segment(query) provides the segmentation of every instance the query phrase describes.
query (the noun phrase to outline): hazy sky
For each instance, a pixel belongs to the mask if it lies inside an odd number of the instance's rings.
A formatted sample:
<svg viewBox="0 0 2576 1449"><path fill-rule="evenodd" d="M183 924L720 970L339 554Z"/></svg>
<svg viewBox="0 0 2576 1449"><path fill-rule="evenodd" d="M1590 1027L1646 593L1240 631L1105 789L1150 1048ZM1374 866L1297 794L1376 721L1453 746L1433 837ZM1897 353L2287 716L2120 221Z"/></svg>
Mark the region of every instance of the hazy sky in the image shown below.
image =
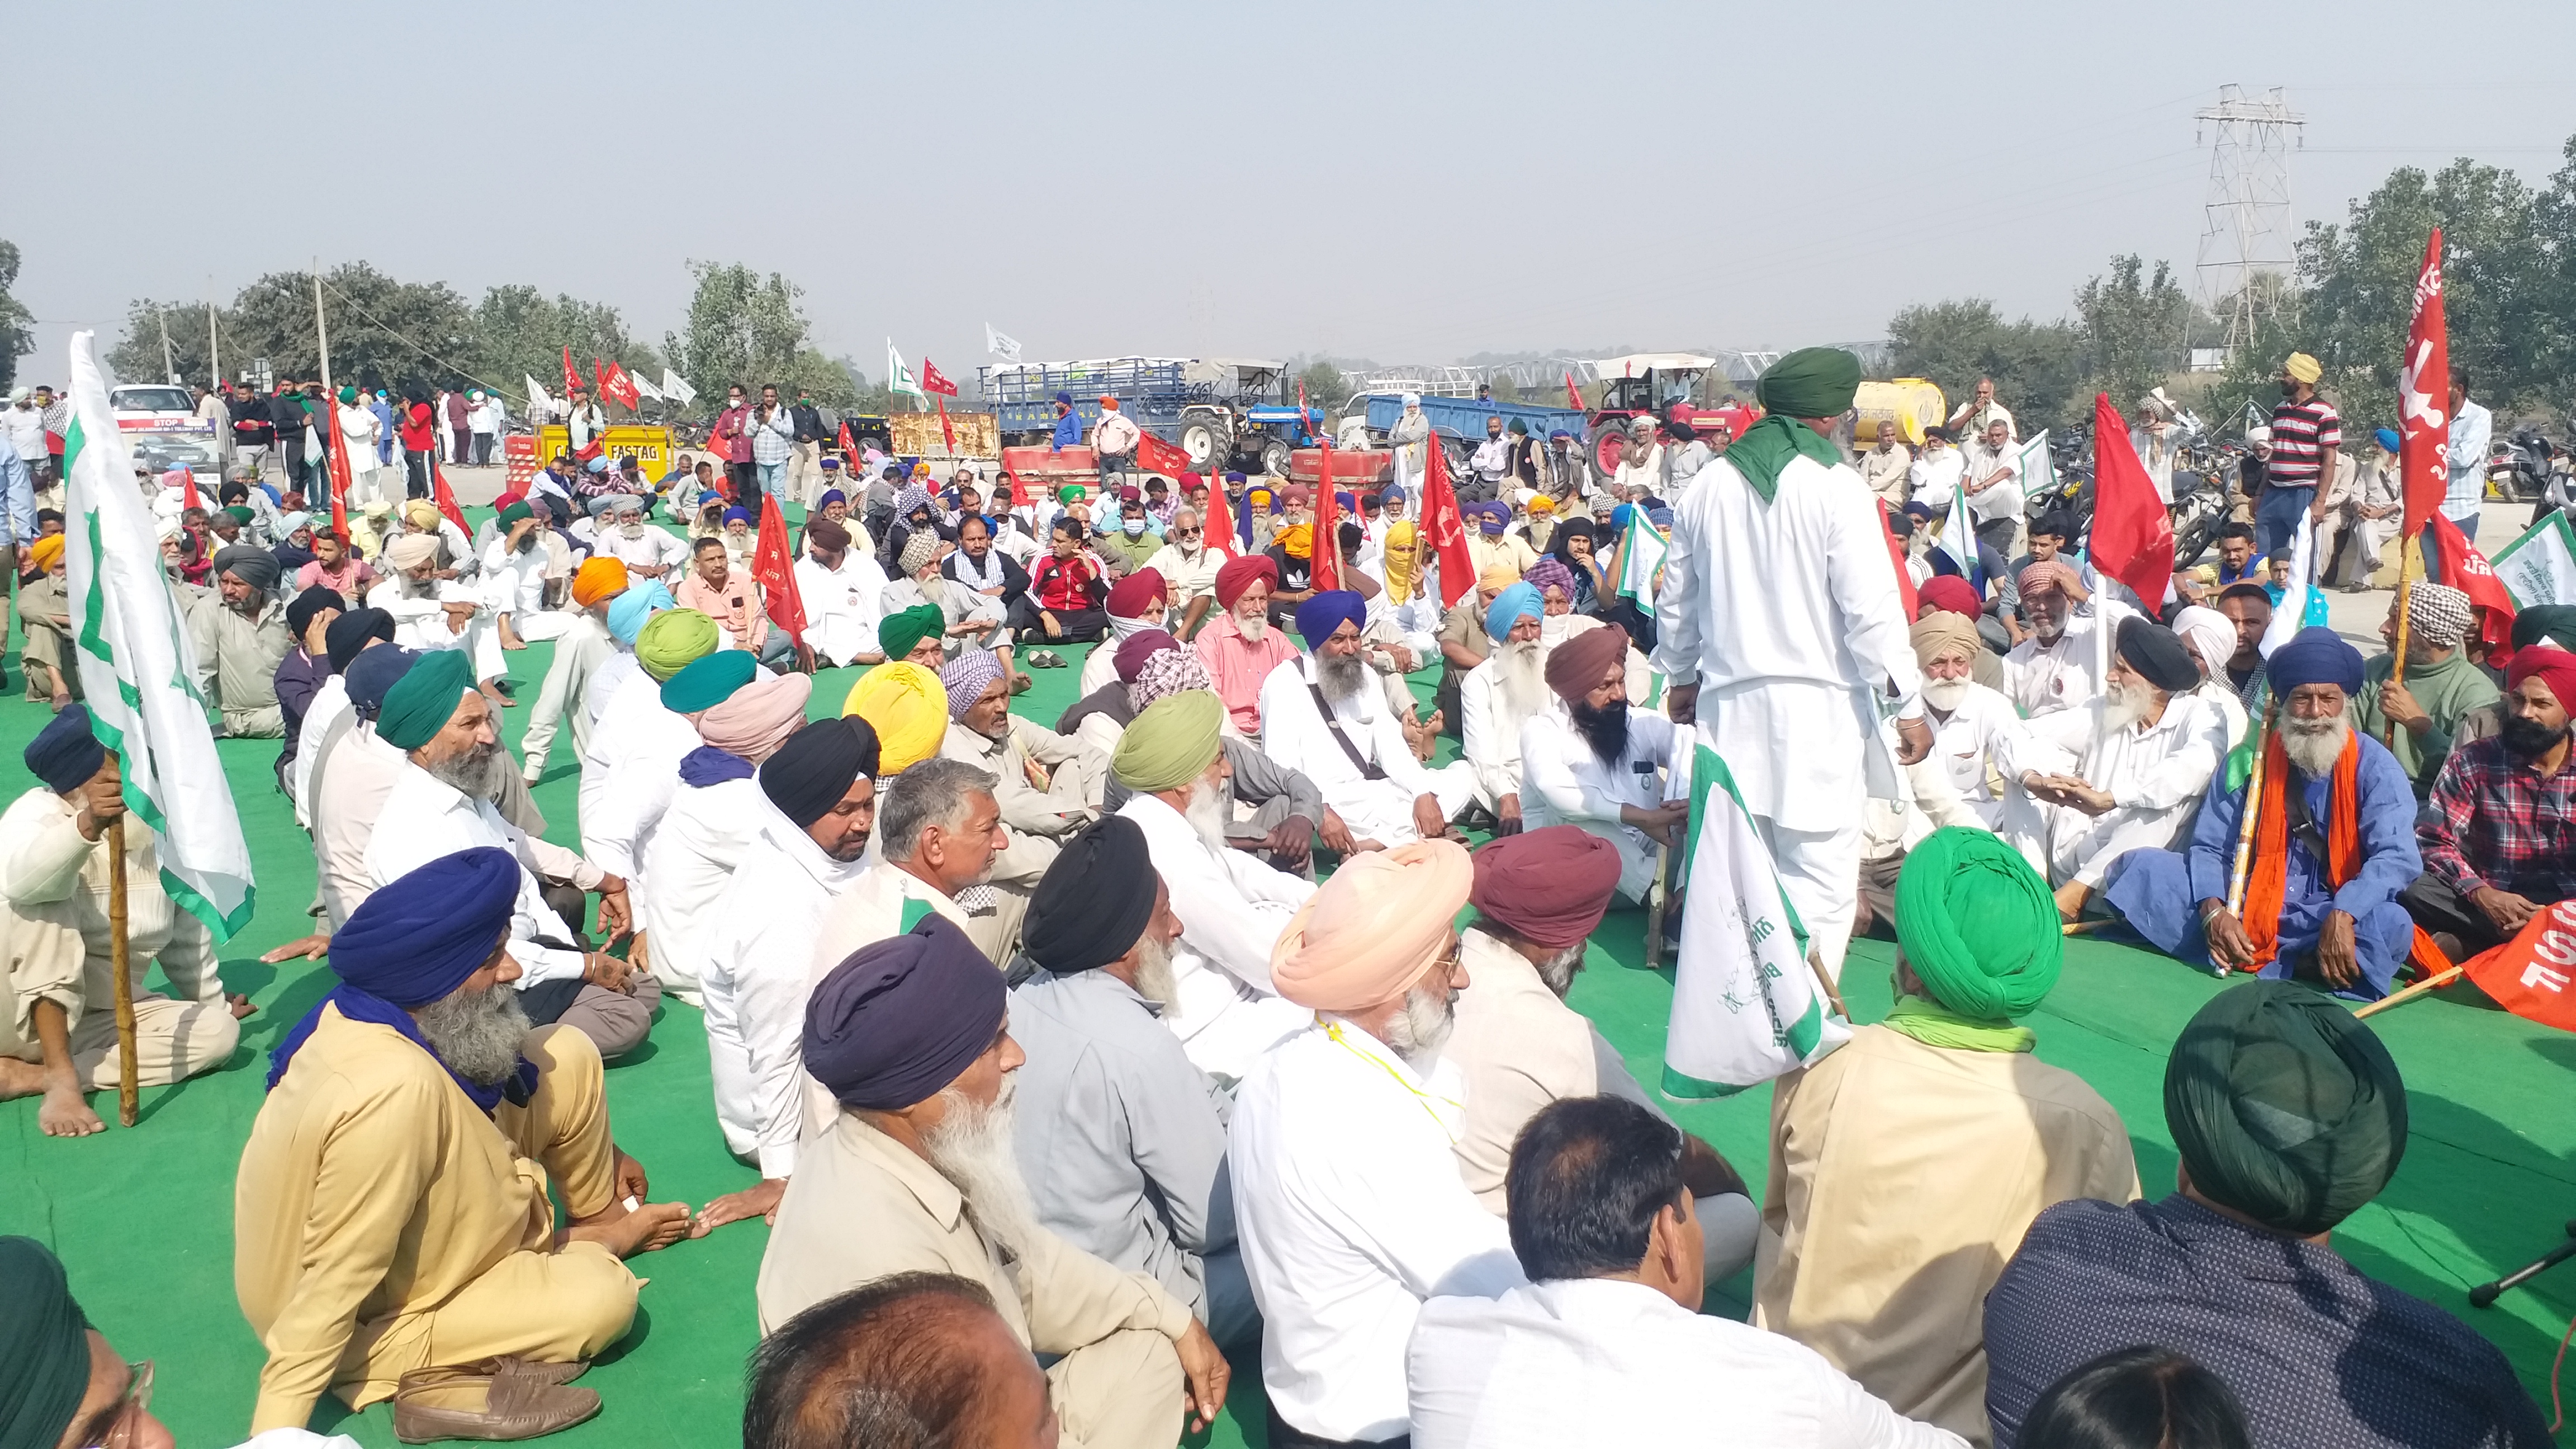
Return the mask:
<svg viewBox="0 0 2576 1449"><path fill-rule="evenodd" d="M2471 155L2544 183L2576 121L2576 91L2555 68L2576 44L2576 4L2456 0L2439 8L2364 0L2320 10L2200 2L2121 7L2011 0L1976 5L1462 4L691 4L222 7L138 0L49 6L42 24L16 27L0 115L21 149L0 232L25 252L19 294L43 323L21 378L57 378L72 326L118 335L129 299L226 297L260 273L356 259L466 293L513 281L611 303L652 340L684 315L690 259L739 261L799 282L821 346L880 374L885 336L965 377L983 357L985 321L1022 340L1030 356L1334 354L1437 363L1492 349L1786 345L1877 337L1901 305L1968 294L2048 317L2115 251L2193 263L2210 167L2191 116L2227 82L2284 87L2309 124L2291 178L2299 218L2334 217L2394 167Z"/></svg>

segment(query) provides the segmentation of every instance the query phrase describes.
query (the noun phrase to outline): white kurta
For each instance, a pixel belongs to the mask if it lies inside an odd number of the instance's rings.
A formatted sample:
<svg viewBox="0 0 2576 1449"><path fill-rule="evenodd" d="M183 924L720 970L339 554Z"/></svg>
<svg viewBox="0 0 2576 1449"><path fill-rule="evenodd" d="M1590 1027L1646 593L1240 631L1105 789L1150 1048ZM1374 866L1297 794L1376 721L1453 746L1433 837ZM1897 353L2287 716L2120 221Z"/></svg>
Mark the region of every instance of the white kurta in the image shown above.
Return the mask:
<svg viewBox="0 0 2576 1449"><path fill-rule="evenodd" d="M364 599L367 607L383 610L395 620L394 645L420 651L466 648L478 681L488 681L508 673L492 612L480 606L477 591L454 580L438 581L431 594L414 596L403 579L388 577L372 586ZM453 628L444 607L450 603L478 604L477 611L461 633Z"/></svg>
<svg viewBox="0 0 2576 1449"><path fill-rule="evenodd" d="M1499 665L1507 645L1502 645L1460 680L1461 755L1472 773L1480 803L1492 811L1504 795L1519 796L1523 791L1524 767L1521 739L1522 723L1551 707L1554 697L1541 680L1536 708L1528 713L1515 713L1505 699ZM1524 799L1520 805L1525 813L1529 805Z"/></svg>
<svg viewBox="0 0 2576 1449"><path fill-rule="evenodd" d="M2102 733L2099 722L2106 700L2029 721L2004 751L2007 777L2017 782L2023 773L2073 773L2112 797L2116 806L2097 818L2068 807L2038 805L2016 786L2006 836L2056 887L2075 881L2098 890L2111 863L2130 849L2167 848L2187 833L2208 784L2226 751L2227 717L2216 705L2192 692L2172 697L2157 723Z"/></svg>
<svg viewBox="0 0 2576 1449"><path fill-rule="evenodd" d="M805 639L831 667L845 667L855 663L861 652L878 652L877 630L882 616L877 603L888 579L874 558L854 545L845 554L839 569L828 569L809 556L798 559L793 571L808 623Z"/></svg>
<svg viewBox="0 0 2576 1449"><path fill-rule="evenodd" d="M1519 739L1526 787L1523 799L1525 829L1570 823L1613 844L1621 858L1619 893L1631 902L1642 901L1650 890L1663 848L1644 831L1622 822L1621 807L1655 808L1669 798L1687 796L1688 761L1676 757L1690 737L1664 716L1631 710L1626 748L1616 765L1605 764L1575 726L1562 703L1524 723ZM1676 772L1671 778L1659 773L1668 766Z"/></svg>
<svg viewBox="0 0 2576 1449"><path fill-rule="evenodd" d="M598 885L600 875L562 847L528 836L503 820L490 802L468 797L406 760L369 838L365 857L370 889L380 888L428 862L464 850L487 847L506 850L520 862L519 888L509 928L508 949L521 968L520 989L553 980L582 978L586 968L585 954L576 947L539 945L539 937L571 943L577 934L544 899L537 872L565 878L586 891Z"/></svg>
<svg viewBox="0 0 2576 1449"><path fill-rule="evenodd" d="M653 973L668 989L686 996L696 993L705 975L709 937L718 919L714 909L748 849L766 801L755 778L747 777L701 786L679 784L642 854L643 875L652 885L639 896Z"/></svg>
<svg viewBox="0 0 2576 1449"><path fill-rule="evenodd" d="M354 708L347 694L345 678L336 672L324 681L308 706L299 731L296 756L289 768L289 793L294 804L298 824L311 830L312 818L308 800L309 784L321 744L331 725Z"/></svg>
<svg viewBox="0 0 2576 1449"><path fill-rule="evenodd" d="M2080 707L2100 697L2101 691L2093 632L2098 625L2093 618L2069 618L2065 630L2055 642L2044 645L2035 635L2024 639L2004 656L2005 693L2026 718L2036 719L2047 714Z"/></svg>
<svg viewBox="0 0 2576 1449"><path fill-rule="evenodd" d="M586 858L640 886L652 834L678 787L678 762L701 743L692 722L661 704L659 684L642 674L611 697L583 754L579 828Z"/></svg>
<svg viewBox="0 0 2576 1449"><path fill-rule="evenodd" d="M1270 973L1270 953L1281 931L1316 887L1314 883L1271 867L1250 852L1209 847L1180 813L1153 795L1136 793L1117 812L1140 826L1183 933L1173 950L1175 997L1161 1015L1199 1069L1230 1080L1242 1078L1266 1049L1310 1025L1314 1013L1276 996Z"/></svg>
<svg viewBox="0 0 2576 1449"><path fill-rule="evenodd" d="M1959 802L1990 830L2000 828L2004 807L2004 798L1995 791L1992 775L2002 770L1997 761L2007 739L2020 731L2024 723L2009 699L1990 687L1972 683L1958 707L1945 717L1934 712L1934 761L1938 763Z"/></svg>
<svg viewBox="0 0 2576 1449"><path fill-rule="evenodd" d="M1306 775L1355 836L1392 847L1419 839L1412 812L1413 801L1424 793L1436 796L1444 820L1452 817L1476 795L1472 770L1463 760L1435 769L1417 762L1382 691L1365 683L1352 697L1330 702L1344 738L1384 776L1370 780L1336 741L1311 695L1312 659L1302 656L1281 662L1264 680L1260 694L1264 753L1277 763Z"/></svg>

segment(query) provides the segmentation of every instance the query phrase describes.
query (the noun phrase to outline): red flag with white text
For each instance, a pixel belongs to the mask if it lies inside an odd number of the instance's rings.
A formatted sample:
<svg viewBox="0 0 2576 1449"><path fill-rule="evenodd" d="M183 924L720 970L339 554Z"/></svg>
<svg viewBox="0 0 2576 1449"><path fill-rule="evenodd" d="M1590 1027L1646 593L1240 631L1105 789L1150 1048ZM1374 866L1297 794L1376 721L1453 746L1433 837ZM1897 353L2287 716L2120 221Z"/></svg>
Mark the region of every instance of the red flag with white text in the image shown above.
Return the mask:
<svg viewBox="0 0 2576 1449"><path fill-rule="evenodd" d="M1450 480L1443 441L1436 434L1428 440L1422 485L1421 528L1430 538L1439 569L1443 605L1453 606L1477 585L1476 572L1468 545L1462 516Z"/></svg>
<svg viewBox="0 0 2576 1449"><path fill-rule="evenodd" d="M921 374L918 380L924 392L946 396L958 396L958 386L942 374L926 356L922 360Z"/></svg>
<svg viewBox="0 0 2576 1449"><path fill-rule="evenodd" d="M2450 519L2436 508L2428 515L2426 563L2439 582L2468 594L2475 622L2472 633L2487 644L2490 663L2500 668L2510 663L2512 623L2517 610L2513 598L2493 570L2488 560Z"/></svg>
<svg viewBox="0 0 2576 1449"><path fill-rule="evenodd" d="M2128 428L2106 393L2097 393L2094 440L2096 456L2095 509L2091 525L2089 556L2097 571L2128 586L2151 616L2160 612L2174 573L2174 538L2169 514L2130 441Z"/></svg>
<svg viewBox="0 0 2576 1449"><path fill-rule="evenodd" d="M570 356L568 343L563 349L562 361L565 384L567 394L576 389L583 389L585 385Z"/></svg>
<svg viewBox="0 0 2576 1449"><path fill-rule="evenodd" d="M1190 471L1192 464L1188 453L1183 449L1158 437L1150 432L1140 429L1134 459L1140 468L1175 479Z"/></svg>
<svg viewBox="0 0 2576 1449"><path fill-rule="evenodd" d="M775 504L762 508L751 572L762 593L764 609L770 621L800 645L808 622L794 575L794 554L789 541L782 509Z"/></svg>
<svg viewBox="0 0 2576 1449"><path fill-rule="evenodd" d="M618 362L612 360L602 364L595 363L599 380L599 390L602 397L618 401L631 412L639 410L641 396L633 381Z"/></svg>
<svg viewBox="0 0 2576 1449"><path fill-rule="evenodd" d="M2440 509L2449 488L2449 370L2441 262L2442 233L2437 226L2430 234L2413 294L2412 316L2400 378L2400 469L2403 504L2401 535L2412 539Z"/></svg>
<svg viewBox="0 0 2576 1449"><path fill-rule="evenodd" d="M1332 446L1328 438L1320 441L1320 468L1313 512L1310 547L1310 588L1315 591L1339 590L1345 586L1341 580L1338 541L1339 507L1334 487Z"/></svg>
<svg viewBox="0 0 2576 1449"><path fill-rule="evenodd" d="M2576 1032L2576 918L2576 902L2561 901L2535 912L2511 940L2461 963L2469 979L2498 1004L2521 1017L2565 1031Z"/></svg>

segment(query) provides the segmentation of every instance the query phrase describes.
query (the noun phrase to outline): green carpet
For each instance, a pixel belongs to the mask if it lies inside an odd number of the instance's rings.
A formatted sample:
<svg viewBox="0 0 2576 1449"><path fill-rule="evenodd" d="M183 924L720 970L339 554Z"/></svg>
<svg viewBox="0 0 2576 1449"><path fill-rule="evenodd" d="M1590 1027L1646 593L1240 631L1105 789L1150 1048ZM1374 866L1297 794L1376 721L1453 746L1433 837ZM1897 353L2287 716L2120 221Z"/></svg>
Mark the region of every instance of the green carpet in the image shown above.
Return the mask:
<svg viewBox="0 0 2576 1449"><path fill-rule="evenodd" d="M42 1137L33 1098L0 1105L0 1232L31 1234L61 1254L87 1314L127 1357L158 1360L154 1407L187 1449L234 1444L244 1437L263 1353L239 1314L231 1286L231 1187L239 1150L259 1109L266 1050L330 984L319 963L258 964L259 952L305 932L315 883L308 842L272 781L276 742L218 742L258 868L259 910L250 928L223 949L225 981L259 1002L230 1069L144 1094L141 1125L75 1141ZM2563 1269L2485 1311L2467 1307L2465 1290L2550 1248L2576 1210L2576 1113L2567 1109L2576 1040L2473 1005L2428 999L2375 1019L2409 1079L2413 1133L2403 1168L2386 1193L2337 1232L2335 1244L2360 1270L2443 1305L2491 1337L2545 1404L2550 1357L2576 1301L2576 1268ZM607 1402L600 1417L551 1441L567 1445L721 1445L739 1440L743 1361L756 1340L752 1286L767 1230L753 1221L636 1261L650 1281L633 1331L586 1380ZM2035 1018L2041 1057L2083 1074L2125 1117L2149 1196L2168 1192L2176 1161L2159 1105L2164 1052L2183 1021L2222 984L2164 958L2107 944L2073 943L2062 984ZM694 1010L670 1004L649 1045L607 1073L616 1138L650 1170L655 1199L702 1202L756 1179L724 1151L713 1121L705 1044ZM1658 1080L1671 972L1641 970L1643 914L1623 911L1606 920L1572 995L1647 1082ZM1677 1119L1715 1144L1758 1188L1765 1171L1770 1092L1759 1089L1722 1104L1680 1107ZM1887 942L1856 942L1843 985L1856 1017L1874 1021L1889 1007ZM1228 1414L1200 1444L1263 1444L1256 1361L1240 1361ZM556 840L574 844L576 764L565 746L536 793ZM1082 649L1063 651L1075 667L1038 673L1018 712L1050 723L1072 699ZM394 1443L385 1406L352 1416L327 1397L315 1423L377 1447ZM0 703L0 749L11 762L48 715L13 693ZM533 702L550 645L511 655L522 698ZM835 712L858 670L820 676L813 713ZM1743 1314L1750 1274L1711 1298L1711 1311ZM513 745L528 711L506 714ZM113 1094L92 1099L113 1123Z"/></svg>

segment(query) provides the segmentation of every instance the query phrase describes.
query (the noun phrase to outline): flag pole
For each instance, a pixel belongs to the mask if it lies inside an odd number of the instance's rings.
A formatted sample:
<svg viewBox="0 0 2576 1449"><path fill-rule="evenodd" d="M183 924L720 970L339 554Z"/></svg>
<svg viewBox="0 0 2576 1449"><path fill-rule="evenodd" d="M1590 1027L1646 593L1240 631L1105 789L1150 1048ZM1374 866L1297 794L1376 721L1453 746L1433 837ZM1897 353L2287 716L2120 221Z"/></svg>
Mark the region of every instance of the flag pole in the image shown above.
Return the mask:
<svg viewBox="0 0 2576 1449"><path fill-rule="evenodd" d="M2236 848L2230 877L2226 907L2231 914L2241 917L2250 876L2254 843L2254 823L2260 807L2269 742L2276 727L2281 703L2275 693L2267 702L2260 735L2256 738L2251 760L2245 799L2240 815Z"/></svg>
<svg viewBox="0 0 2576 1449"><path fill-rule="evenodd" d="M2462 976L2465 970L2464 966L2455 965L2449 969L2425 978L2379 1000L2360 1007L2351 1014L2356 1019L2362 1019L2450 984Z"/></svg>
<svg viewBox="0 0 2576 1449"><path fill-rule="evenodd" d="M2423 566L2421 547L2422 533L2420 529L2404 541L2400 556L2401 571L2395 598L2396 624L2390 683L2403 688L2409 639L2409 615L2412 582ZM2396 726L2394 722L2384 720L2381 743L2392 746Z"/></svg>
<svg viewBox="0 0 2576 1449"><path fill-rule="evenodd" d="M326 404L337 405L331 377L327 339L327 327L324 314L323 291L317 256L314 260L312 273L316 314L317 347L319 355L319 366Z"/></svg>
<svg viewBox="0 0 2576 1449"><path fill-rule="evenodd" d="M114 1018L119 1054L118 1105L120 1126L136 1126L139 1114L139 1075L136 1019L130 968L127 864L124 819L121 814L107 823L105 837L110 863L109 914Z"/></svg>

